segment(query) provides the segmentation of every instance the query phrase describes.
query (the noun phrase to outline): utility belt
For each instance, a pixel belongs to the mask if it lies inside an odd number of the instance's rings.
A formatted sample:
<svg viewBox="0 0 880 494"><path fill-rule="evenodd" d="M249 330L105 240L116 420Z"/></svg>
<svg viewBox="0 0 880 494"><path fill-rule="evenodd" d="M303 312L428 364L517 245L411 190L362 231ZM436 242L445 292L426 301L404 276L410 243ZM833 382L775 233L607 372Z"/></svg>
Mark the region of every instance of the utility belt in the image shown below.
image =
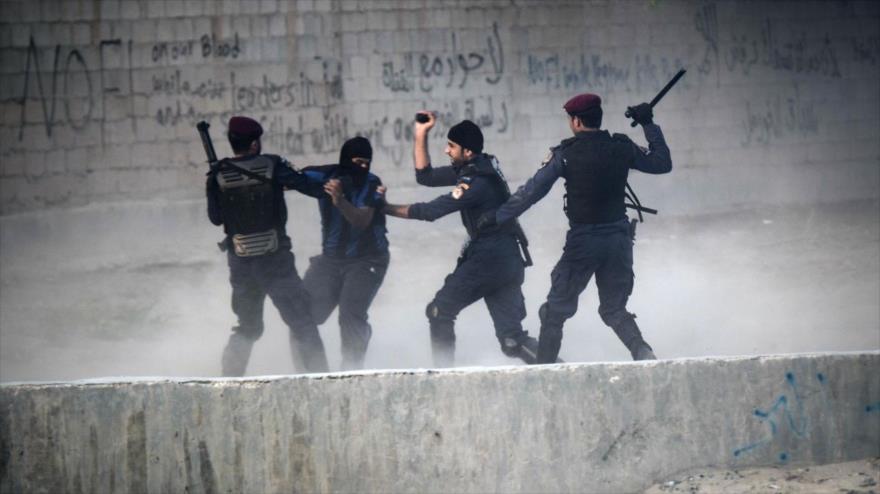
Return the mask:
<svg viewBox="0 0 880 494"><path fill-rule="evenodd" d="M278 230L272 229L267 231L248 234L235 234L228 238L229 244L221 243L221 251L231 243L232 251L237 257L251 257L263 255L277 251L279 244L279 239Z"/></svg>
<svg viewBox="0 0 880 494"><path fill-rule="evenodd" d="M467 240L462 247L460 254L459 261L464 260L467 256L469 248L478 240L498 235L511 235L516 241L520 251L522 260L525 267L533 266L533 262L528 249L528 240L524 232L518 222L514 221L515 227L511 228L497 229L492 229L481 232Z"/></svg>

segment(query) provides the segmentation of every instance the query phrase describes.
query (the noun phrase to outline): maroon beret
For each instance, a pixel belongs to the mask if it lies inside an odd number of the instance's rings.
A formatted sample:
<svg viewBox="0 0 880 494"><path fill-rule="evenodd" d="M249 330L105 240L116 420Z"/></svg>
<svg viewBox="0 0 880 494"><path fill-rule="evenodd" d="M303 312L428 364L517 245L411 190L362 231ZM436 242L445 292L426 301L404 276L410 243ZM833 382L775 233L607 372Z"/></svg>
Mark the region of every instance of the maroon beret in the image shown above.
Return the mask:
<svg viewBox="0 0 880 494"><path fill-rule="evenodd" d="M228 127L228 132L247 137L258 138L263 134L263 129L258 122L250 118L242 116L234 116L229 120Z"/></svg>
<svg viewBox="0 0 880 494"><path fill-rule="evenodd" d="M595 94L585 93L576 96L567 101L563 107L569 115L577 115L583 113L589 109L601 106L601 98Z"/></svg>

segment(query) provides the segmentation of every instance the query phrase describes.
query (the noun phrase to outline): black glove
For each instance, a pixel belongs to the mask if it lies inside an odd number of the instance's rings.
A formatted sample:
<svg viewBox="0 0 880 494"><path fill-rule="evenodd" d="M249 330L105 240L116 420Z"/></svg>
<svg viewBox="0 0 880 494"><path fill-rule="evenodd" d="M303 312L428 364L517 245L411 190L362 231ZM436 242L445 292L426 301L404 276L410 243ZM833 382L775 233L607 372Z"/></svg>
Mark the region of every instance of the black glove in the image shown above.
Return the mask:
<svg viewBox="0 0 880 494"><path fill-rule="evenodd" d="M653 110L649 103L643 103L632 107L628 107L626 112L628 117L632 118L637 124L643 125L652 124L653 122Z"/></svg>
<svg viewBox="0 0 880 494"><path fill-rule="evenodd" d="M476 226L477 231L480 232L491 229L497 225L496 215L494 210L485 213L480 216L477 221Z"/></svg>

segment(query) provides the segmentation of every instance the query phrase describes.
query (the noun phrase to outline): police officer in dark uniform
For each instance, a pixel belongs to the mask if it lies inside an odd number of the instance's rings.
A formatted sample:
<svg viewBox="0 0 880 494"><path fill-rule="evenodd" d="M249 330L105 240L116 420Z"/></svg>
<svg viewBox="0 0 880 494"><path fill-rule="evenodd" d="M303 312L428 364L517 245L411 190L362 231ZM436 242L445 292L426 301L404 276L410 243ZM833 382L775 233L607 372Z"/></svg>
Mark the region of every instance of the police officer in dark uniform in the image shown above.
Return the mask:
<svg viewBox="0 0 880 494"><path fill-rule="evenodd" d="M633 287L632 250L633 240L625 210L625 189L629 170L633 169L652 174L668 173L672 167L670 153L659 126L653 123L652 109L646 102L630 109L633 119L642 126L650 149L641 148L624 135L600 130L602 117L601 99L593 94L582 94L571 99L564 105L574 137L565 140L553 149L537 173L530 179L494 214L489 214L480 219L480 228L490 228L515 218L546 195L559 177L565 178L566 200L565 212L570 224L563 253L551 274L552 287L546 301L539 310L541 326L537 363L554 362L559 352L564 322L576 313L579 296L595 274L600 303L599 313L603 321L612 328L631 353L634 360L656 359L652 348L645 342L633 315L625 309Z"/></svg>
<svg viewBox="0 0 880 494"><path fill-rule="evenodd" d="M368 320L368 310L384 278L389 262L388 241L386 237L385 215L376 208L384 205L383 194L378 191L382 184L378 176L371 173L372 149L369 139L357 136L345 142L341 150L338 164L304 168L303 173L311 180L326 185L318 198L322 224L322 254L311 258L309 267L304 277L304 283L311 296L312 316L316 324L322 324L338 305L342 352L342 366L344 370L362 368L372 330Z"/></svg>
<svg viewBox="0 0 880 494"><path fill-rule="evenodd" d="M430 187L455 186L452 191L429 202L406 205L385 205L385 213L396 217L433 221L458 210L470 238L454 270L426 308L435 367L453 366L455 345L454 321L462 309L483 298L494 323L496 335L506 355L520 358L528 363L534 363L537 341L521 328L526 313L521 287L524 280L524 264L520 244L525 241L516 222L510 222L499 228L478 232L475 223L481 215L500 206L510 195L496 158L483 152L483 136L477 124L466 120L450 128L445 152L452 161L451 166L432 168L427 148L427 135L435 123L435 116L429 112L419 112L425 116L414 124L414 159L417 183Z"/></svg>
<svg viewBox="0 0 880 494"><path fill-rule="evenodd" d="M258 122L246 117L231 117L228 126L228 138L235 156L221 161L209 172L206 187L209 220L216 225L223 225L226 237L222 245L227 251L232 289L232 308L239 319L222 355L222 373L227 376L242 376L245 372L253 344L263 333L263 306L266 295L270 297L290 330L291 353L297 372L326 372L327 364L323 343L310 313L309 297L296 270L290 240L285 231L287 210L283 195L285 187L316 195L323 185L311 181L284 159L276 155L261 154L261 137L263 130Z"/></svg>

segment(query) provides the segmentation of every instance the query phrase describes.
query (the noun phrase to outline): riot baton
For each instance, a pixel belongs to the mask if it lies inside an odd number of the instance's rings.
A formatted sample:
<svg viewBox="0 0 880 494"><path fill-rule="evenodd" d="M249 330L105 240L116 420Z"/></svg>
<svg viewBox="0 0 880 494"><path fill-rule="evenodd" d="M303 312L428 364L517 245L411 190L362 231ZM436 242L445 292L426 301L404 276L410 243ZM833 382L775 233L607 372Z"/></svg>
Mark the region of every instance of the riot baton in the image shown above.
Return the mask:
<svg viewBox="0 0 880 494"><path fill-rule="evenodd" d="M686 69L681 69L666 85L650 102L649 105L652 109L665 95L678 81L686 73ZM625 113L625 118L632 118L632 114L629 108ZM635 127L637 124L634 120L631 124L631 127Z"/></svg>
<svg viewBox="0 0 880 494"><path fill-rule="evenodd" d="M210 125L205 121L201 121L197 123L196 127L198 131L207 156L209 165L213 168L217 161L217 157L213 145L209 132Z"/></svg>

